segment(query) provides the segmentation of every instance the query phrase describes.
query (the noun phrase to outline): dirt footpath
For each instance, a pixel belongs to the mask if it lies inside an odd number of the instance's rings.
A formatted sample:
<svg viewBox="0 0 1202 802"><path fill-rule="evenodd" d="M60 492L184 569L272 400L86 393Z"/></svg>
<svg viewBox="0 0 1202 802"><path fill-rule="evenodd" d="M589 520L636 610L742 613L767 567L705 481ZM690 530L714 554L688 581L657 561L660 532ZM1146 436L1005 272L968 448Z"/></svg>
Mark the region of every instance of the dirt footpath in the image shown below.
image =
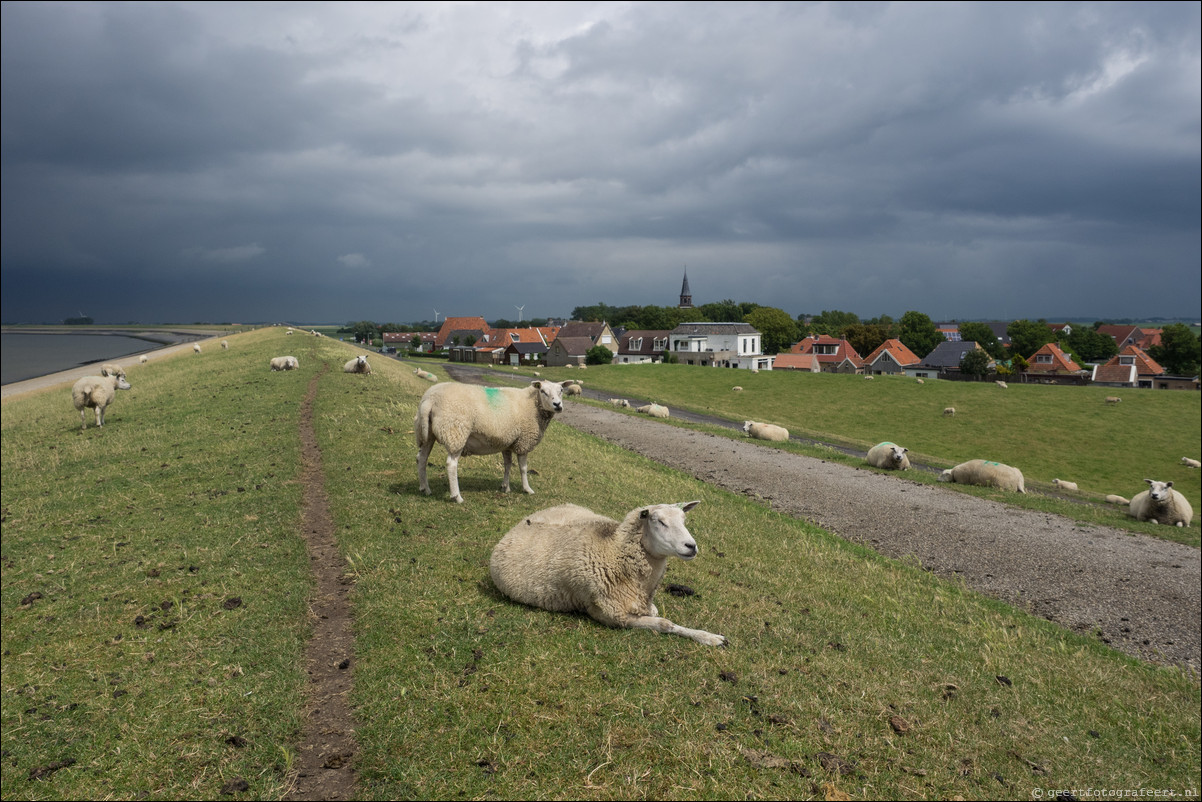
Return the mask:
<svg viewBox="0 0 1202 802"><path fill-rule="evenodd" d="M1153 662L1181 664L1199 672L1202 623L1202 553L1197 549L1119 530L1082 524L1056 515L1027 511L935 486L735 440L692 431L580 403L570 403L556 421L594 435L723 488L755 498L777 510L808 520L838 535L894 558L914 555L925 568L1080 633L1092 634L1119 650Z"/></svg>

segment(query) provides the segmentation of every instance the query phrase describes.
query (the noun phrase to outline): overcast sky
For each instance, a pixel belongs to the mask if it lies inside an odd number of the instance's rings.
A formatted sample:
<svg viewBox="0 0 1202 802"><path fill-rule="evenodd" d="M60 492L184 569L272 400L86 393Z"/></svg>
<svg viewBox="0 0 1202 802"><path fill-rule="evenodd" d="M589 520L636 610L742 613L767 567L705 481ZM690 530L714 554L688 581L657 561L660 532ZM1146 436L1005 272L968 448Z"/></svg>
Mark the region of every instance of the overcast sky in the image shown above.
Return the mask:
<svg viewBox="0 0 1202 802"><path fill-rule="evenodd" d="M919 310L935 319L1202 316L1202 73L1199 2L1165 3L352 3L4 3L2 7L2 315L4 322L57 321L83 312L101 322L408 322L445 316L548 317L593 303L676 305L686 268L695 304L731 299L779 307L793 315L837 308L867 317Z"/></svg>

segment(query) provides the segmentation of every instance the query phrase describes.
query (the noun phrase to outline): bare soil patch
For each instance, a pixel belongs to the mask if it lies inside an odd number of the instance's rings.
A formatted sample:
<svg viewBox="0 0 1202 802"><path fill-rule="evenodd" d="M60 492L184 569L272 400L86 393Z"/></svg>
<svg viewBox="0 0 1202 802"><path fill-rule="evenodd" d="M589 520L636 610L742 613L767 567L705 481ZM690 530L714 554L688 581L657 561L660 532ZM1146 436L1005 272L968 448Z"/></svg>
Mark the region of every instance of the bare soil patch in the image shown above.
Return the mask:
<svg viewBox="0 0 1202 802"><path fill-rule="evenodd" d="M317 583L317 590L311 609L314 631L305 656L309 678L308 698L305 709L305 732L297 750L296 777L287 800L337 800L352 798L354 782L353 759L358 750L355 735L355 721L347 698L352 687L353 657L352 611L348 596L351 588L344 561L338 549L324 481L322 459L313 424L313 406L319 380L328 369L328 364L310 383L302 407L300 421L303 497L302 528Z"/></svg>

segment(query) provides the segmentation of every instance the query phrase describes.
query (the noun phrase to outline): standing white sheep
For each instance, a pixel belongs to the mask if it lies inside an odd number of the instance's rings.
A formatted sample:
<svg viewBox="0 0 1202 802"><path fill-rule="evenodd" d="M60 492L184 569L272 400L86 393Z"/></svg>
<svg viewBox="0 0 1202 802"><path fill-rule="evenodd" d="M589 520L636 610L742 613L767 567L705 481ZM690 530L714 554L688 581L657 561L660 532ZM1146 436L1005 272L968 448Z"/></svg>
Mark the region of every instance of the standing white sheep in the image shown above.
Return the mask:
<svg viewBox="0 0 1202 802"><path fill-rule="evenodd" d="M367 361L366 355L360 355L344 363L343 370L346 373L371 374L372 370L370 365Z"/></svg>
<svg viewBox="0 0 1202 802"><path fill-rule="evenodd" d="M229 346L228 340L223 340L221 343L221 348L224 350L228 350Z"/></svg>
<svg viewBox="0 0 1202 802"><path fill-rule="evenodd" d="M199 343L194 343L192 347L193 352L198 354L202 352L201 347Z"/></svg>
<svg viewBox="0 0 1202 802"><path fill-rule="evenodd" d="M489 570L495 586L506 596L524 604L556 612L584 612L601 623L618 628L640 628L687 637L705 645L724 646L728 641L723 635L682 627L660 616L652 598L665 573L668 556L691 560L698 554L697 544L685 525L685 514L701 502L695 501L682 504L658 504L631 510L621 522L596 514L581 506L567 504L536 512L515 525L493 549Z"/></svg>
<svg viewBox="0 0 1202 802"><path fill-rule="evenodd" d="M1121 397L1105 397L1105 404L1116 404L1122 401Z"/></svg>
<svg viewBox="0 0 1202 802"><path fill-rule="evenodd" d="M538 445L554 415L563 410L563 383L535 381L525 388L489 388L445 382L429 388L420 401L414 424L415 439L418 447L417 466L420 492L431 495L427 477L428 458L436 441L447 449L447 472L451 498L458 503L464 502L458 484L457 467L459 457L502 453L504 469L502 490L509 493L509 479L513 456L517 454L523 491L534 494L528 482L527 455Z"/></svg>
<svg viewBox="0 0 1202 802"><path fill-rule="evenodd" d="M1141 521L1149 521L1163 525L1175 525L1179 527L1189 527L1192 520L1192 507L1186 498L1173 488L1173 482L1162 482L1145 479L1150 488L1138 494L1131 500L1129 507L1129 515Z"/></svg>
<svg viewBox="0 0 1202 802"><path fill-rule="evenodd" d="M916 378L916 383L920 385L922 385L926 382L921 378Z"/></svg>
<svg viewBox="0 0 1202 802"><path fill-rule="evenodd" d="M996 380L995 382L999 387L1003 389L1007 389L1008 387L1007 383L1004 381L1000 380Z"/></svg>
<svg viewBox="0 0 1202 802"><path fill-rule="evenodd" d="M997 462L975 459L960 464L941 473L939 481L998 488L1004 490L1025 494L1025 482L1022 472L1017 468Z"/></svg>
<svg viewBox="0 0 1202 802"><path fill-rule="evenodd" d="M783 442L787 442L789 438L789 434L787 429L778 425L747 420L745 420L742 429L746 435L755 439L760 439L768 441Z"/></svg>
<svg viewBox="0 0 1202 802"><path fill-rule="evenodd" d="M122 375L114 375L83 377L76 381L72 389L72 400L81 417L81 429L86 429L86 409L90 407L95 409L97 427L103 427L106 407L114 400L117 390L129 390L131 386Z"/></svg>
<svg viewBox="0 0 1202 802"><path fill-rule="evenodd" d="M146 355L141 355L139 358L140 363L144 364L148 362L150 358Z"/></svg>
<svg viewBox="0 0 1202 802"><path fill-rule="evenodd" d="M295 356L281 356L270 359L270 369L273 371L283 371L296 369L300 366Z"/></svg>
<svg viewBox="0 0 1202 802"><path fill-rule="evenodd" d="M955 407L946 407L943 411L943 416L947 417L951 417L955 415Z"/></svg>
<svg viewBox="0 0 1202 802"><path fill-rule="evenodd" d="M906 470L910 468L910 462L907 455L908 449L887 441L874 446L867 452L866 459L869 464L878 468L893 470Z"/></svg>

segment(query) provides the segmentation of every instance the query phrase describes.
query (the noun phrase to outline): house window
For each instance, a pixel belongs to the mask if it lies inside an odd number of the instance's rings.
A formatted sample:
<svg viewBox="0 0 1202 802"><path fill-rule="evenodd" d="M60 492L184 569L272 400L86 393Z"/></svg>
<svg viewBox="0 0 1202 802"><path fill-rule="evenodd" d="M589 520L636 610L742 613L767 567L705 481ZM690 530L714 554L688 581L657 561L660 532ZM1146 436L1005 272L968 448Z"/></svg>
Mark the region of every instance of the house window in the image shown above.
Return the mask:
<svg viewBox="0 0 1202 802"><path fill-rule="evenodd" d="M1047 364L1052 364L1052 356L1048 354L1039 354L1036 358L1036 363Z"/></svg>
<svg viewBox="0 0 1202 802"><path fill-rule="evenodd" d="M1119 356L1119 365L1135 365L1135 358L1132 356Z"/></svg>
<svg viewBox="0 0 1202 802"><path fill-rule="evenodd" d="M639 338L634 339L629 342L629 349L634 351L638 351L642 350L643 344L643 338L639 337Z"/></svg>
<svg viewBox="0 0 1202 802"><path fill-rule="evenodd" d="M813 353L819 355L834 355L836 352L837 346L828 344L814 345Z"/></svg>

